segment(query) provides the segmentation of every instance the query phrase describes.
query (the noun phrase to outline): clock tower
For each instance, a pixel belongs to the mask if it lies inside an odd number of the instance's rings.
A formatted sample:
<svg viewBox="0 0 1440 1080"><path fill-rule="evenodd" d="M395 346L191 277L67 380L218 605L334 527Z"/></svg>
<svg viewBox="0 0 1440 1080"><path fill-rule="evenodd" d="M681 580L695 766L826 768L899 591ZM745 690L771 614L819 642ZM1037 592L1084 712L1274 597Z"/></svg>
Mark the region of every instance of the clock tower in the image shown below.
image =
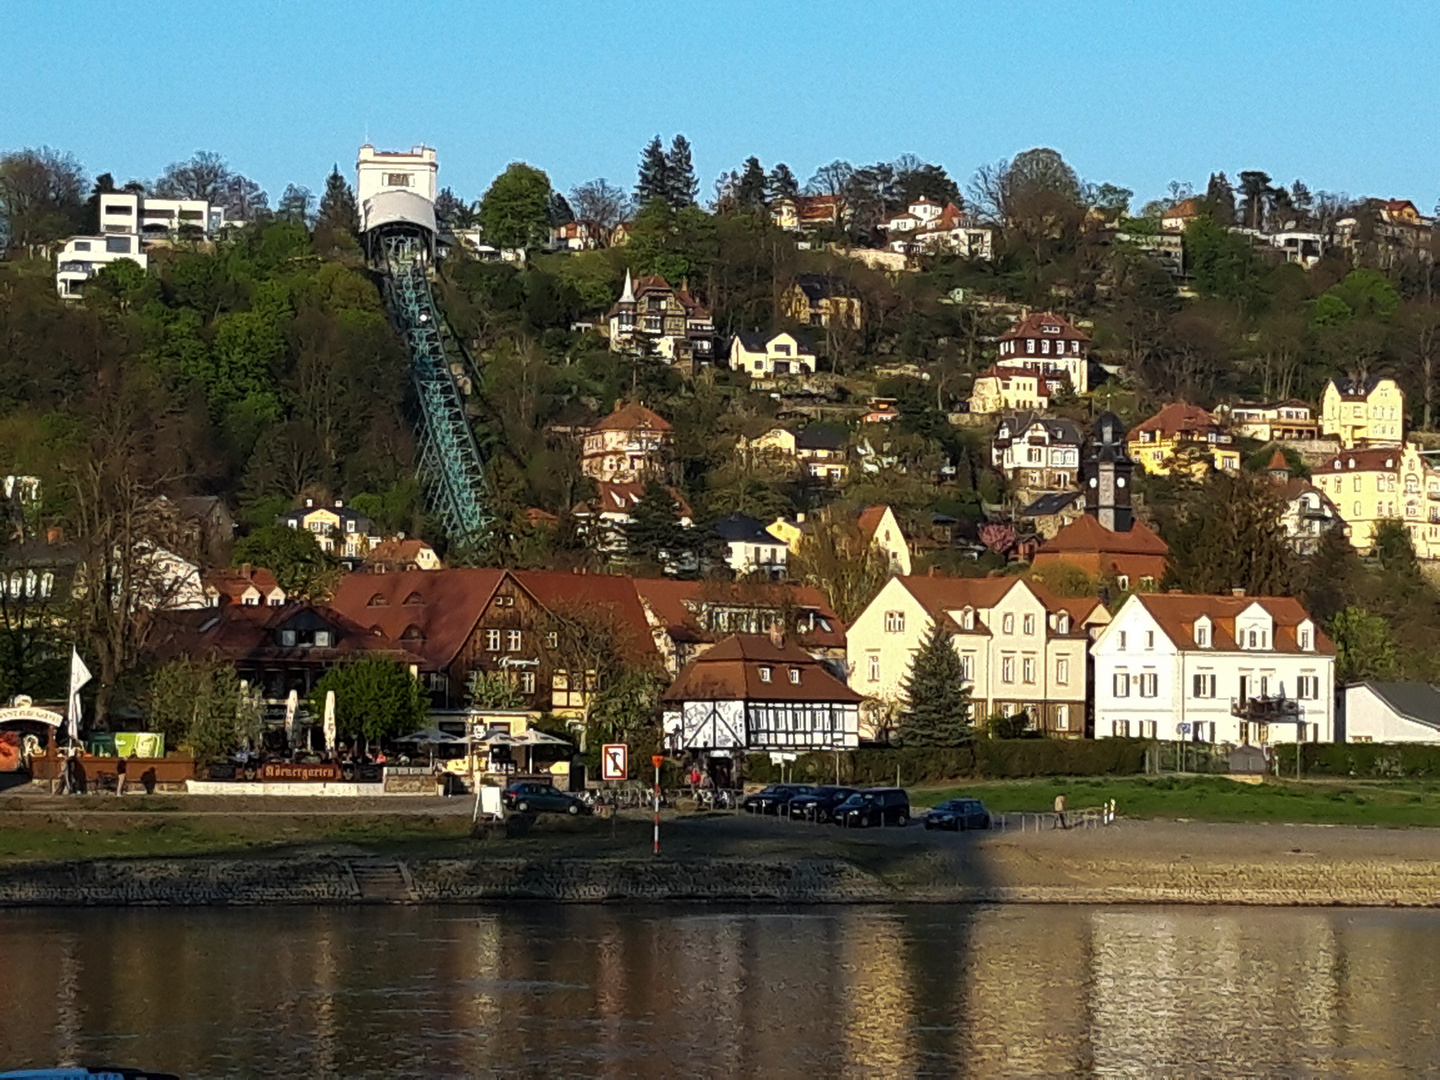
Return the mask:
<svg viewBox="0 0 1440 1080"><path fill-rule="evenodd" d="M1086 512L1093 516L1106 528L1115 532L1129 532L1133 523L1131 492L1134 465L1125 448L1126 430L1117 416L1107 411L1097 419L1092 427L1082 467L1085 495Z"/></svg>

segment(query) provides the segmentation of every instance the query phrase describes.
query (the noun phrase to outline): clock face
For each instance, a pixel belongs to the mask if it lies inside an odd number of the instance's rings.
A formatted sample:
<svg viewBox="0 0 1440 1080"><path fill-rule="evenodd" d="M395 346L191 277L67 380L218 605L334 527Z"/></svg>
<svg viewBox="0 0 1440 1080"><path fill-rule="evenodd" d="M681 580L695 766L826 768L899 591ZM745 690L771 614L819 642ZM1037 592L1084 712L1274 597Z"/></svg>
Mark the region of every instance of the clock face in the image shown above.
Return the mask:
<svg viewBox="0 0 1440 1080"><path fill-rule="evenodd" d="M1125 478L1121 477L1117 479L1118 486L1122 488L1126 486L1126 482Z"/></svg>
<svg viewBox="0 0 1440 1080"><path fill-rule="evenodd" d="M1096 478L1092 477L1089 481L1089 486L1096 489L1098 482Z"/></svg>

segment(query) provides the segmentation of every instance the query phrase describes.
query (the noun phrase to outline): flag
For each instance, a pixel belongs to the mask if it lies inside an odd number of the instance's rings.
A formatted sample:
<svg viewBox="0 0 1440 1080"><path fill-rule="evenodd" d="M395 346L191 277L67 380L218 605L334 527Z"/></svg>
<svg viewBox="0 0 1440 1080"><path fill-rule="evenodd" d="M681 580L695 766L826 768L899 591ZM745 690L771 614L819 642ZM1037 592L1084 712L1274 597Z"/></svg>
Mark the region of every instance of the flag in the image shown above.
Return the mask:
<svg viewBox="0 0 1440 1080"><path fill-rule="evenodd" d="M78 655L78 650L72 647L72 655L70 671L69 697L67 711L67 732L72 741L77 740L81 716L80 691L92 678L92 674Z"/></svg>

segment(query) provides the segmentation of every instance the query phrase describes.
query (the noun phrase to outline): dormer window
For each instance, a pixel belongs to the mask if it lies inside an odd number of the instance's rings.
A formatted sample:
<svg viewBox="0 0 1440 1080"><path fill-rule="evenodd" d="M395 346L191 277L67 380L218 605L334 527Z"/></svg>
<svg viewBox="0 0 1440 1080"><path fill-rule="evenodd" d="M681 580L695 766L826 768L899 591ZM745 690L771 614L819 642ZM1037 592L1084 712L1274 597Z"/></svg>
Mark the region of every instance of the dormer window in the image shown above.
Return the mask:
<svg viewBox="0 0 1440 1080"><path fill-rule="evenodd" d="M1057 633L1062 634L1070 633L1070 616L1066 613L1061 613L1056 620L1056 629Z"/></svg>
<svg viewBox="0 0 1440 1080"><path fill-rule="evenodd" d="M1210 625L1208 620L1201 620L1196 623L1194 631L1194 636L1197 647L1208 648L1210 645Z"/></svg>
<svg viewBox="0 0 1440 1080"><path fill-rule="evenodd" d="M792 685L799 685L801 682L801 672L799 668L791 667L789 670L789 679Z"/></svg>
<svg viewBox="0 0 1440 1080"><path fill-rule="evenodd" d="M764 683L770 683L772 680L772 668L768 666L759 666L758 671L760 681Z"/></svg>
<svg viewBox="0 0 1440 1080"><path fill-rule="evenodd" d="M367 603L367 607L384 607L388 606L388 599L380 594L374 594Z"/></svg>
<svg viewBox="0 0 1440 1080"><path fill-rule="evenodd" d="M1314 635L1313 628L1306 624L1302 624L1297 632L1297 639L1299 648L1304 651L1314 651Z"/></svg>
<svg viewBox="0 0 1440 1080"><path fill-rule="evenodd" d="M424 601L422 596L417 592L413 592L405 599L404 604L408 606L416 606L423 605Z"/></svg>
<svg viewBox="0 0 1440 1080"><path fill-rule="evenodd" d="M964 630L975 630L975 620L976 614L974 608L966 608L962 613L961 625Z"/></svg>

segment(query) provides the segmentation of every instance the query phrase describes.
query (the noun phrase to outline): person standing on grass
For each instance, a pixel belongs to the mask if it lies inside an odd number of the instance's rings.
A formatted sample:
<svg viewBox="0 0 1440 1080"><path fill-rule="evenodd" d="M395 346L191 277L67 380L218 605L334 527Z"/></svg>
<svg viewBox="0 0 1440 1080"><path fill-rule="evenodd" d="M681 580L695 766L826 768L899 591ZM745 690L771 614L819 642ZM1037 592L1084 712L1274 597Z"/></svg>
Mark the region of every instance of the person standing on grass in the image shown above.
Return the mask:
<svg viewBox="0 0 1440 1080"><path fill-rule="evenodd" d="M122 755L117 755L116 778L116 787L117 797L123 796L126 784L127 763L126 758Z"/></svg>
<svg viewBox="0 0 1440 1080"><path fill-rule="evenodd" d="M1066 797L1063 793L1057 795L1054 801L1054 810L1055 818L1052 828L1057 827L1063 829L1068 829L1068 824L1066 816L1067 801Z"/></svg>

